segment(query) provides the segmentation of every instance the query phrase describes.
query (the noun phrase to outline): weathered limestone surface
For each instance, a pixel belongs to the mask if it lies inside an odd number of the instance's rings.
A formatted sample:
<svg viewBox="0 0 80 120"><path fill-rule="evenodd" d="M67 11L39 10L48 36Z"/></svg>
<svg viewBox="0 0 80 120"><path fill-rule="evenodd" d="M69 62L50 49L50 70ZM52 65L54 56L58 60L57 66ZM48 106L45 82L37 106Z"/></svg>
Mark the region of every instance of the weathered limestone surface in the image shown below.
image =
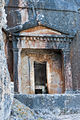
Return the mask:
<svg viewBox="0 0 80 120"><path fill-rule="evenodd" d="M75 35L80 28L80 1L78 0L43 0L9 0L5 0L6 4L5 7L7 15L8 24L8 28L12 28L7 30L10 32L19 32L22 30L28 29L34 27L41 25L58 31L64 34ZM78 43L80 38L80 37L76 37L75 36L74 42L72 48L71 48L73 52L72 53L70 57L73 57L71 58L72 62L72 68L73 86L73 90L78 90L80 87L80 83L77 81L80 81L80 69L79 60L80 62L79 56L80 50L79 45ZM12 52L9 50L10 56L9 55L8 58L9 68L11 76L13 76L12 67L12 63L9 61L12 61L13 58L11 56L12 56ZM9 45L9 48L11 47L10 43ZM78 53L77 51L78 48Z"/></svg>
<svg viewBox="0 0 80 120"><path fill-rule="evenodd" d="M71 47L72 47L71 50L71 58L72 66L73 74L73 78L71 79L75 80L73 82L73 88L75 91L76 89L78 93L80 90L80 31L78 31L74 39Z"/></svg>
<svg viewBox="0 0 80 120"><path fill-rule="evenodd" d="M14 100L11 111L11 115L10 120L34 120L35 118L35 112L25 105L21 103L21 102L16 99L14 99Z"/></svg>
<svg viewBox="0 0 80 120"><path fill-rule="evenodd" d="M6 23L6 16L4 8L4 0L0 0L0 120L8 120L10 113L12 101L13 97L11 96L13 96L11 92L11 85L13 89L13 83L11 84L10 80L10 76L8 70L7 61L5 53L5 41L6 37L4 33L2 31L2 27L5 27Z"/></svg>
<svg viewBox="0 0 80 120"><path fill-rule="evenodd" d="M65 94L59 95L60 94L52 95L47 94L43 95L45 94L41 95L30 95L22 94L19 94L15 95L16 100L17 99L24 104L32 109L33 109L37 112L40 112L44 114L45 111L45 114L47 110L48 111L55 115L61 115L72 114L76 114L80 113L80 95L78 94L72 94L74 95L69 94Z"/></svg>
<svg viewBox="0 0 80 120"><path fill-rule="evenodd" d="M29 49L25 50L22 50L21 57L21 71L19 71L21 74L21 83L18 84L21 84L19 92L25 94L35 94L35 84L34 69L34 61L40 62L41 63L45 61L46 61L46 67L47 77L47 81L48 93L51 94L64 93L64 80L62 74L62 56L60 52L58 53L57 51L57 53L52 50L38 50ZM29 76L29 68L30 70L30 79ZM30 69L29 66L29 60L30 61ZM33 64L31 64L32 61Z"/></svg>
<svg viewBox="0 0 80 120"><path fill-rule="evenodd" d="M79 111L77 109L79 104L76 101L76 106L75 104L72 108L70 105L70 103L72 106L78 97L78 101L80 99L78 95L76 96L77 95L71 96L67 95L63 96L59 95L52 96L46 95L48 96L34 96L35 97L33 98L33 97L33 96L29 96L28 95L29 100L30 101L27 101L28 100L27 98L26 100L26 101L25 101L25 99L27 97L26 95L23 95L24 99L24 100L23 104L21 100L20 99L20 95L18 99L19 99L20 100L15 99L14 100L13 104L12 109L10 120L73 120L77 119L75 120L80 120L80 108ZM30 106L30 103L32 99L33 99L34 99L33 101L31 104L31 106L33 105L33 107L31 108L27 107L25 104L25 103L26 102L27 102L28 102L28 106L29 104ZM49 109L51 104L52 104L53 101L53 109ZM44 105L46 107L46 109L44 109ZM36 108L32 108L35 107L39 107L35 109ZM63 106L64 108L64 110L62 110ZM65 104L65 107L62 105ZM40 105L42 105L41 107L40 109ZM65 99L63 98L66 97ZM47 105L46 103L47 102ZM69 107L70 106L70 109ZM61 107L61 110L60 108ZM35 104L35 106L34 105ZM46 104L46 106L45 105Z"/></svg>
<svg viewBox="0 0 80 120"><path fill-rule="evenodd" d="M11 19L11 22L8 22L8 26L11 27L22 24L26 22L28 22L32 20L33 20L34 17L37 16L37 19L36 20L42 24L44 26L46 26L54 29L58 31L61 31L62 33L75 34L78 29L79 31L79 27L80 23L78 22L80 17L79 11L80 5L80 4L79 0L75 1L77 0L68 1L70 0L65 1L67 0L62 1L64 0L46 0L48 1L40 0L36 0L38 1L32 0L26 0L20 1L22 0L13 1L15 0L9 1L11 0L6 0L6 12L8 15L7 20ZM26 14L26 15L23 14L27 13ZM8 8L9 5L9 10ZM36 7L36 12L35 10ZM24 28L25 30L25 25ZM34 11L33 9L34 7ZM25 9L22 9L23 8ZM17 19L14 19L15 18Z"/></svg>
<svg viewBox="0 0 80 120"><path fill-rule="evenodd" d="M80 1L78 0L71 0L73 1L67 0L17 0L5 0L6 2L5 8L6 10L8 23L8 27L7 32L13 33L17 32L41 25L52 29L66 35L68 34L71 35L75 35L80 28ZM64 119L62 120L69 119L76 119L80 119L80 115L71 116L66 116L66 118L61 116L56 118L52 115L69 114L80 113L80 95L70 95L66 94L68 95L57 95L53 96L43 95L31 95L33 96L25 95L20 95L16 96L16 98L26 105L35 110L39 116L42 116L37 120L45 119L45 120L49 118L49 120L57 120ZM8 119L10 112L12 98L11 96L10 79L8 71L7 65L4 48L4 41L5 35L2 35L2 27L4 27L6 21L3 6L1 5L0 8L0 59L1 57L0 64L0 114L0 120L4 120ZM80 90L80 36L78 31L78 34L74 37L76 38L73 39L77 41L73 42L72 49L73 54L71 54L72 59L72 76L68 78L73 77L73 90ZM12 119L25 120L25 117L27 113L23 114L27 109L28 113L30 110L30 114L28 114L29 119L38 119L33 117L33 114L31 117L31 110L22 105L21 103L15 100L14 104L13 105L12 111L16 118L14 116L10 116L14 118L10 118ZM17 69L18 59L18 51L17 53L18 49L16 51L14 48L15 64L17 60L17 63L15 69L16 70ZM72 88L72 79L70 79L66 85L69 89ZM11 67L9 68L12 68L12 64L11 60L13 59L13 57L11 58L12 54L11 52L9 59L10 58L8 62ZM71 75L71 71L70 74L69 73L70 68L71 70L71 63L70 65L66 65L66 69L69 68L66 73L70 75ZM41 43L41 47L39 48L44 48L46 44L48 41L46 42L39 42ZM10 48L11 47L12 48L11 43L13 41L8 41L10 42L8 47ZM18 76L16 72L15 75L17 82L18 80ZM24 42L24 48L26 48L25 40L23 40L22 43ZM52 46L53 48L52 44L48 43L48 48ZM33 47L35 45L30 44L29 47ZM12 70L8 69L11 71L11 76L13 76ZM1 4L4 1L0 1L0 5ZM17 113L18 115L19 113L20 117L18 117ZM11 49L9 49L9 53L10 51ZM67 78L67 74L66 74L66 78ZM68 79L65 81L67 82ZM28 42L31 43L31 41ZM19 106L16 105L18 104ZM23 111L21 112L18 111Z"/></svg>

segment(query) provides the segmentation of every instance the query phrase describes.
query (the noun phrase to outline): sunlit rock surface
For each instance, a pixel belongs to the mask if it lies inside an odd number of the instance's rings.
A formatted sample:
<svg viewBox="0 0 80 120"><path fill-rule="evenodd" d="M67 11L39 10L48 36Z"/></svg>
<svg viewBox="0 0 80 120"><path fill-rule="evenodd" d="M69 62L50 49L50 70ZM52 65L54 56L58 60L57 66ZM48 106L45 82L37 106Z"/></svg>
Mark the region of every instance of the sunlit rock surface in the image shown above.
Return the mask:
<svg viewBox="0 0 80 120"><path fill-rule="evenodd" d="M37 116L34 111L29 108L30 107L25 107L27 106L21 103L21 102L16 99L15 98L12 106L11 116L10 120L37 120Z"/></svg>
<svg viewBox="0 0 80 120"><path fill-rule="evenodd" d="M0 0L0 120L8 120L9 118L9 117L11 110L11 106L13 98L13 93L11 93L11 85L13 89L13 85L14 86L12 82L11 84L10 77L8 69L7 60L5 52L5 46L6 36L4 32L3 33L2 28L6 26L6 16L4 8L4 0Z"/></svg>
<svg viewBox="0 0 80 120"><path fill-rule="evenodd" d="M36 112L25 105L21 103L21 102L16 99L15 98L12 106L12 108L10 120L80 120L80 114L76 114L62 115L58 115L56 112L55 116L52 112L49 112L49 111L45 109L44 112L40 112L42 111L38 112L40 111Z"/></svg>

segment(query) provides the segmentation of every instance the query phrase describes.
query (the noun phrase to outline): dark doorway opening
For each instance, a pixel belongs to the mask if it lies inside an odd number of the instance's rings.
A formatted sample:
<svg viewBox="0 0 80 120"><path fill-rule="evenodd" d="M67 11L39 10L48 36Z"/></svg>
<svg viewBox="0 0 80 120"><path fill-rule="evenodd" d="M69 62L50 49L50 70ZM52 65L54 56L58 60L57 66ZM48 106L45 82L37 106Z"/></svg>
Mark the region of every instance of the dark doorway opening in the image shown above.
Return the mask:
<svg viewBox="0 0 80 120"><path fill-rule="evenodd" d="M42 89L35 89L35 94L42 94Z"/></svg>
<svg viewBox="0 0 80 120"><path fill-rule="evenodd" d="M35 62L34 63L34 70L35 84L35 94L47 94L48 93L47 86L47 80L46 67L46 62L41 63Z"/></svg>

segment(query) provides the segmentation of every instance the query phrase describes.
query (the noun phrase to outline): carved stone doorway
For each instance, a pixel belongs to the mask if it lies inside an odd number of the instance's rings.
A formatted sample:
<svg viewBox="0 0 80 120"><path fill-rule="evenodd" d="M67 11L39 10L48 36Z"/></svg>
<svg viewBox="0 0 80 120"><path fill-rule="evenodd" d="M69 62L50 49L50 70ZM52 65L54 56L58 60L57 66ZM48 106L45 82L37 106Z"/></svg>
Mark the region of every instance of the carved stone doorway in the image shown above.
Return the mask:
<svg viewBox="0 0 80 120"><path fill-rule="evenodd" d="M12 39L13 43L13 61L14 65L13 69L14 85L14 91L17 92L27 94L35 94L34 74L34 61L41 61L40 57L41 55L42 61L43 63L46 59L47 65L47 72L48 90L49 94L55 94L67 92L65 93L71 93L73 88L72 85L72 73L71 69L70 52L70 45L73 39L73 36L68 35L64 35L60 33L47 28L41 28L40 26L36 28L27 29L29 30L24 30L19 33L14 34ZM62 57L63 66L61 68L61 65L59 61L62 61L55 55L57 54L53 54L55 50L61 51ZM44 56L44 58L40 51L38 52L37 50L44 50ZM22 53L25 49L27 54L22 56ZM51 50L53 51L48 54L49 53L45 53L46 52L45 50ZM26 67L23 65L23 61L26 61ZM25 84L26 76L29 76L27 77L27 81ZM23 69L27 68L27 74L25 69L24 71ZM64 86L63 83L63 79L61 78L64 78ZM65 85L65 89L64 91L64 87ZM61 74L63 73L64 75ZM37 33L36 31L37 29ZM42 32L43 31L45 32ZM50 55L51 54L53 55ZM63 76L65 77L62 77Z"/></svg>
<svg viewBox="0 0 80 120"><path fill-rule="evenodd" d="M39 63L35 61L34 64L34 72L35 86L35 94L43 94L48 93L47 88L47 76L46 72L47 74L46 69L46 62Z"/></svg>

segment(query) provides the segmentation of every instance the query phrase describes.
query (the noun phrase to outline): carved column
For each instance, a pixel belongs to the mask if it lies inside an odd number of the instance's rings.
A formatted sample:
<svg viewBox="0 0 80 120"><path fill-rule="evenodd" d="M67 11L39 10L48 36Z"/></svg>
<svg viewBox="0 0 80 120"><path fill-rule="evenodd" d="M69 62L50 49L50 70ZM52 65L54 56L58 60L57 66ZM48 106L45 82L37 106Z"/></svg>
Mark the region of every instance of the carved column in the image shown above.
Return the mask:
<svg viewBox="0 0 80 120"><path fill-rule="evenodd" d="M22 48L17 48L19 49L18 52L18 92L21 93L22 93L21 84L21 54Z"/></svg>
<svg viewBox="0 0 80 120"><path fill-rule="evenodd" d="M65 93L72 93L73 88L72 85L72 74L71 67L70 54L70 50L63 50L63 55L64 67L64 71L65 85Z"/></svg>
<svg viewBox="0 0 80 120"><path fill-rule="evenodd" d="M13 73L14 87L14 92L17 93L18 91L18 51L17 44L18 40L16 39L17 38L13 36Z"/></svg>

